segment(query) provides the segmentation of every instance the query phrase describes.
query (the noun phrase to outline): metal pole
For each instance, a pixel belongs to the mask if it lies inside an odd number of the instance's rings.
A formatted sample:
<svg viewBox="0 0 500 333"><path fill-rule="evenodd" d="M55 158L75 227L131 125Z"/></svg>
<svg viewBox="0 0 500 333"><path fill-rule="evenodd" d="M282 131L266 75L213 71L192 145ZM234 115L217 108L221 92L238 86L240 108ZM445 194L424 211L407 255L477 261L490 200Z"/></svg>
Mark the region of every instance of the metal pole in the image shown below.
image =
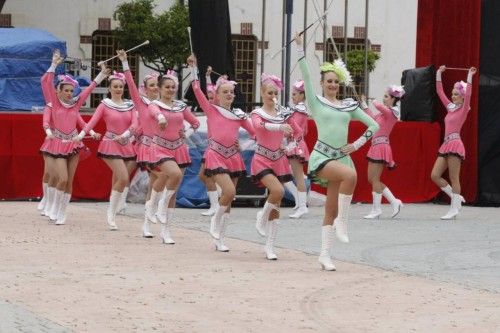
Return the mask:
<svg viewBox="0 0 500 333"><path fill-rule="evenodd" d="M344 21L344 59L347 63L347 54L348 48L347 50L348 38L348 0L345 0L345 4Z"/></svg>
<svg viewBox="0 0 500 333"><path fill-rule="evenodd" d="M308 0L304 0L304 19L303 26L304 24L303 30L305 30L306 29L307 25L307 20L308 4ZM306 53L306 49L307 49L305 45L306 45L307 37L307 33L308 32L304 31L303 35L304 47L304 56Z"/></svg>
<svg viewBox="0 0 500 333"><path fill-rule="evenodd" d="M286 9L286 1L288 0L283 0L283 4L282 11L283 15L282 20L282 44L280 45L285 45L286 37L286 13L285 15ZM280 76L283 80L285 73L285 60L284 62L285 57L285 53L286 49L283 49L281 53L281 76ZM281 94L281 103L283 106L284 102L284 94Z"/></svg>
<svg viewBox="0 0 500 333"><path fill-rule="evenodd" d="M287 42L286 53L285 76L284 81L285 79L285 90L284 97L285 103L281 104L283 105L287 104L289 100L290 90L290 79L291 45L288 43L291 41L291 37L293 6L293 0L287 0L286 17L287 15L287 37L286 44Z"/></svg>
<svg viewBox="0 0 500 333"><path fill-rule="evenodd" d="M261 75L264 71L264 61L265 41L265 28L266 8L266 0L262 0L262 18L261 22L262 26L261 35Z"/></svg>
<svg viewBox="0 0 500 333"><path fill-rule="evenodd" d="M323 61L326 61L327 59L327 21L326 16L325 19L323 21ZM323 12L325 12L327 8L327 0L324 0L324 5Z"/></svg>
<svg viewBox="0 0 500 333"><path fill-rule="evenodd" d="M365 0L365 43L364 47L365 47L364 69L364 83L365 81L364 92L365 96L370 96L369 93L369 80L368 59L368 22L369 4L369 0Z"/></svg>

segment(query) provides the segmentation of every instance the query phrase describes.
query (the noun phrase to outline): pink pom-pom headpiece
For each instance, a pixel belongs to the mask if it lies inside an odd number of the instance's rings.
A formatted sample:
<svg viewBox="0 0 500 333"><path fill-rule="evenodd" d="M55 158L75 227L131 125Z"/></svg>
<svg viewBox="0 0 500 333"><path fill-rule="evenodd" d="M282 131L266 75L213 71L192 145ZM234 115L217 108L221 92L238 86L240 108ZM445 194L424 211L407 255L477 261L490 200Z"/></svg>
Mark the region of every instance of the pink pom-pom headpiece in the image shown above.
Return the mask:
<svg viewBox="0 0 500 333"><path fill-rule="evenodd" d="M454 84L454 89L456 89L461 97L465 96L467 85L467 83L463 81L459 81Z"/></svg>
<svg viewBox="0 0 500 333"><path fill-rule="evenodd" d="M389 95L393 97L400 98L405 94L405 91L403 86L394 85L390 85L387 90Z"/></svg>
<svg viewBox="0 0 500 333"><path fill-rule="evenodd" d="M158 80L158 73L150 73L144 77L143 81L140 85L139 90L140 93L144 95L146 94L146 90L145 86L148 80L153 79L156 81Z"/></svg>
<svg viewBox="0 0 500 333"><path fill-rule="evenodd" d="M282 90L283 88L283 84L281 80L281 79L274 75L270 75L263 73L262 72L261 79L261 84L264 85L269 84L276 88L278 90Z"/></svg>
<svg viewBox="0 0 500 333"><path fill-rule="evenodd" d="M207 93L215 93L216 91L216 86L213 84L207 84L206 91L207 89Z"/></svg>
<svg viewBox="0 0 500 333"><path fill-rule="evenodd" d="M293 89L299 92L304 92L305 88L304 90L304 81L302 80L298 80L300 81L296 81L293 85Z"/></svg>
<svg viewBox="0 0 500 333"><path fill-rule="evenodd" d="M165 74L161 77L170 79L174 81L175 87L178 87L179 83L177 75L175 71L171 70L167 70L166 74Z"/></svg>
<svg viewBox="0 0 500 333"><path fill-rule="evenodd" d="M234 87L237 83L236 81L228 80L225 77L221 76L217 79L215 86L215 91L217 91L221 85L226 84L230 84Z"/></svg>
<svg viewBox="0 0 500 333"><path fill-rule="evenodd" d="M122 81L123 84L126 84L125 76L124 74L119 72L113 71L113 74L108 77L108 79L111 83L112 80L118 80Z"/></svg>
<svg viewBox="0 0 500 333"><path fill-rule="evenodd" d="M78 86L78 82L68 75L66 75L60 74L62 75L58 75L58 86L65 84L66 84L70 85L74 87Z"/></svg>

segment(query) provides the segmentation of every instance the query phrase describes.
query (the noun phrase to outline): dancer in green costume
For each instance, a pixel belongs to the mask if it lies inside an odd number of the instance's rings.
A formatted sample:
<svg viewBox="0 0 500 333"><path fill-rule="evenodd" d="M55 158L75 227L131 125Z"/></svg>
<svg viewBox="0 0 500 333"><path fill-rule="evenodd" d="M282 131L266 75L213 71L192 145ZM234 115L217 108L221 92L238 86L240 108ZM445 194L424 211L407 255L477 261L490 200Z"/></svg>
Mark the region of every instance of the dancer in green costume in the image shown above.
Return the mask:
<svg viewBox="0 0 500 333"><path fill-rule="evenodd" d="M378 124L359 107L359 103L352 100L337 100L340 83L349 85L351 80L350 75L342 61L337 59L334 63L326 63L321 66L321 84L323 96L315 95L308 66L302 48L302 39L297 33L295 40L299 50L299 64L305 84L305 90L311 118L315 121L318 131L318 139L310 156L308 172L313 181L328 189L322 231L322 243L319 261L324 270L335 270L330 253L332 244L333 224L335 224L335 232L341 242L349 242L346 225L351 201L357 179L356 171L349 154L357 150L372 137L379 128ZM348 132L348 125L351 120L359 120L369 127L353 144L347 144Z"/></svg>

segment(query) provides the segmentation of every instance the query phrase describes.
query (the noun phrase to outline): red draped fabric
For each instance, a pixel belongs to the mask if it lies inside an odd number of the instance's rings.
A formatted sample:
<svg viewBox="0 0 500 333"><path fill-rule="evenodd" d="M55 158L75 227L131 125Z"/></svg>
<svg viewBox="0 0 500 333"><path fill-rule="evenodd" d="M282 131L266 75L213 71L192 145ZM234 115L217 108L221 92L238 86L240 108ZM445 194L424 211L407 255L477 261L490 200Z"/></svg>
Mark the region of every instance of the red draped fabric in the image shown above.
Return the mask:
<svg viewBox="0 0 500 333"><path fill-rule="evenodd" d="M17 199L39 197L42 193L43 159L38 151L45 137L42 127L42 114L13 113L0 113L0 199ZM92 153L90 157L79 163L76 173L73 188L73 198L84 198L102 200L108 200L111 184L111 172L104 162L96 157L98 142L91 140L85 139L83 143L91 149ZM104 133L104 122L102 120L95 128L96 132ZM91 116L84 116L84 120L88 121Z"/></svg>
<svg viewBox="0 0 500 333"><path fill-rule="evenodd" d="M481 6L481 0L419 0L418 7L418 17L416 66L421 67L433 64L437 67L443 64L449 67L479 67L480 56ZM474 201L477 194L478 172L477 164L478 154L478 90L479 74L473 80L473 88L471 104L471 111L462 130L461 136L465 146L467 158L462 167L461 178L462 192L467 202ZM443 75L443 83L446 91L450 96L454 82L466 79L467 72L448 70ZM446 112L441 104L439 110L439 118L441 122Z"/></svg>
<svg viewBox="0 0 500 333"><path fill-rule="evenodd" d="M390 137L391 146L397 167L393 171L385 170L382 176L382 180L391 190L394 194L404 202L424 202L433 199L439 191L430 178L432 167L435 160L440 143L440 126L436 123L414 122L400 122L395 125ZM351 155L357 171L358 179L353 201L372 202L371 185L367 182L367 164L366 155L370 146L368 142L365 146ZM357 121L350 123L349 134L349 142L356 140L366 129L365 125ZM316 141L317 133L314 121L310 120L308 126L308 132L306 138L307 145L311 150ZM324 188L314 184L312 190L322 193L326 193Z"/></svg>

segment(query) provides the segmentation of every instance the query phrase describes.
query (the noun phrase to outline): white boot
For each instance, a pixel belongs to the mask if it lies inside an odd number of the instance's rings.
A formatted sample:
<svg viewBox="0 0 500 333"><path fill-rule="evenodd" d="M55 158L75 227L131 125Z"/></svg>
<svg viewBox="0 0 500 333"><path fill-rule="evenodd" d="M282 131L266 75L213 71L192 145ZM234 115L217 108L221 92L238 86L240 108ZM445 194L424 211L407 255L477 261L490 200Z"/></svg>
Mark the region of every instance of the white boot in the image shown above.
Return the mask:
<svg viewBox="0 0 500 333"><path fill-rule="evenodd" d="M381 207L382 193L372 192L373 202L371 212L363 217L365 219L378 219L382 213Z"/></svg>
<svg viewBox="0 0 500 333"><path fill-rule="evenodd" d="M62 199L63 197L64 191L56 190L55 193L52 206L50 210L49 217L49 219L53 222L57 220L57 218Z"/></svg>
<svg viewBox="0 0 500 333"><path fill-rule="evenodd" d="M266 201L262 210L258 211L256 217L256 226L257 232L263 237L267 236L266 235L266 224L269 219L269 216L272 210L274 209L278 210L278 207L275 205Z"/></svg>
<svg viewBox="0 0 500 333"><path fill-rule="evenodd" d="M223 241L224 241L225 233L226 231L229 218L229 213L224 213L221 220L219 228L219 238L218 240L214 240L216 250L220 252L229 252L229 248L225 245Z"/></svg>
<svg viewBox="0 0 500 333"><path fill-rule="evenodd" d="M119 203L118 202L117 214L122 215L124 215L127 207L127 203L126 201L129 190L129 187L125 187L122 193Z"/></svg>
<svg viewBox="0 0 500 333"><path fill-rule="evenodd" d="M229 206L219 206L219 207L215 214L211 217L210 226L209 232L212 237L216 240L220 239L220 234L219 236L220 231L220 227L223 216L226 211L228 207Z"/></svg>
<svg viewBox="0 0 500 333"><path fill-rule="evenodd" d="M161 223L161 233L162 243L170 245L175 244L175 241L171 238L170 229L171 224L173 216L174 210L173 208L167 208L166 216L167 216L165 223Z"/></svg>
<svg viewBox="0 0 500 333"><path fill-rule="evenodd" d="M334 225L337 237L341 242L348 243L349 239L347 233L347 224L349 217L350 203L351 205L352 195L348 195L339 193L338 200L338 216L334 221Z"/></svg>
<svg viewBox="0 0 500 333"><path fill-rule="evenodd" d="M323 269L327 271L335 271L336 268L331 259L331 252L333 233L333 225L322 225L322 235L321 252L318 260Z"/></svg>
<svg viewBox="0 0 500 333"><path fill-rule="evenodd" d="M295 213L289 215L290 218L299 218L308 213L308 209L306 204L307 198L307 192L297 192L298 206L298 208Z"/></svg>
<svg viewBox="0 0 500 333"><path fill-rule="evenodd" d="M170 190L166 189L161 193L161 198L158 203L158 206L156 214L157 219L162 223L166 223L168 206L171 198L175 194L175 190Z"/></svg>
<svg viewBox="0 0 500 333"><path fill-rule="evenodd" d="M297 189L296 185L291 181L290 181L283 184L286 189L291 193L294 199L295 206L292 208L295 210L299 208L298 190Z"/></svg>
<svg viewBox="0 0 500 333"><path fill-rule="evenodd" d="M448 183L445 187L441 187L440 189L447 194L450 198L451 199L453 195L452 188ZM466 202L463 196L459 194L461 203L465 203ZM459 209L461 209L461 204L460 207Z"/></svg>
<svg viewBox="0 0 500 333"><path fill-rule="evenodd" d="M277 260L277 257L273 250L274 244L274 242L276 238L278 226L278 221L280 221L276 219L271 221L267 221L266 226L266 231L267 237L265 247L266 258L269 260Z"/></svg>
<svg viewBox="0 0 500 333"><path fill-rule="evenodd" d="M43 194L41 201L38 203L37 208L39 211L43 211L45 206L46 201L47 203L48 187L48 183L43 182L42 184Z"/></svg>
<svg viewBox="0 0 500 333"><path fill-rule="evenodd" d="M153 234L151 233L150 228L149 220L146 218L145 217L144 222L142 228L142 236L145 238L153 238Z"/></svg>
<svg viewBox="0 0 500 333"><path fill-rule="evenodd" d="M59 209L57 220L55 223L57 225L64 225L66 220L66 213L67 207L69 204L71 198L71 194L69 193L64 192L62 201L61 202Z"/></svg>
<svg viewBox="0 0 500 333"><path fill-rule="evenodd" d="M400 212L400 211L403 206L403 205L402 201L396 198L392 193L388 187L385 187L382 193L383 195L388 201L391 205L393 211L392 212L391 218L393 218L397 216Z"/></svg>
<svg viewBox="0 0 500 333"><path fill-rule="evenodd" d="M156 217L156 213L158 206L158 200L159 202L161 192L157 192L153 189L151 193L150 199L145 203L145 216L149 221L153 223L157 223L158 221Z"/></svg>
<svg viewBox="0 0 500 333"><path fill-rule="evenodd" d="M119 192L112 189L109 201L109 205L107 211L107 222L109 226L110 230L117 230L118 228L115 222L115 219L120 200L122 196L122 192Z"/></svg>
<svg viewBox="0 0 500 333"><path fill-rule="evenodd" d="M52 208L53 203L55 194L56 188L52 187L48 187L47 194L47 200L45 204L43 212L41 214L42 216L46 216L49 217L51 208Z"/></svg>
<svg viewBox="0 0 500 333"><path fill-rule="evenodd" d="M446 220L448 220L455 219L458 214L461 207L461 196L462 195L453 193L452 196L451 201L450 208L446 215L442 216L441 219Z"/></svg>
<svg viewBox="0 0 500 333"><path fill-rule="evenodd" d="M213 216L217 210L219 206L219 202L218 201L219 195L217 191L207 191L208 199L209 197L210 206L209 210L206 211L201 213L201 215L206 216Z"/></svg>

